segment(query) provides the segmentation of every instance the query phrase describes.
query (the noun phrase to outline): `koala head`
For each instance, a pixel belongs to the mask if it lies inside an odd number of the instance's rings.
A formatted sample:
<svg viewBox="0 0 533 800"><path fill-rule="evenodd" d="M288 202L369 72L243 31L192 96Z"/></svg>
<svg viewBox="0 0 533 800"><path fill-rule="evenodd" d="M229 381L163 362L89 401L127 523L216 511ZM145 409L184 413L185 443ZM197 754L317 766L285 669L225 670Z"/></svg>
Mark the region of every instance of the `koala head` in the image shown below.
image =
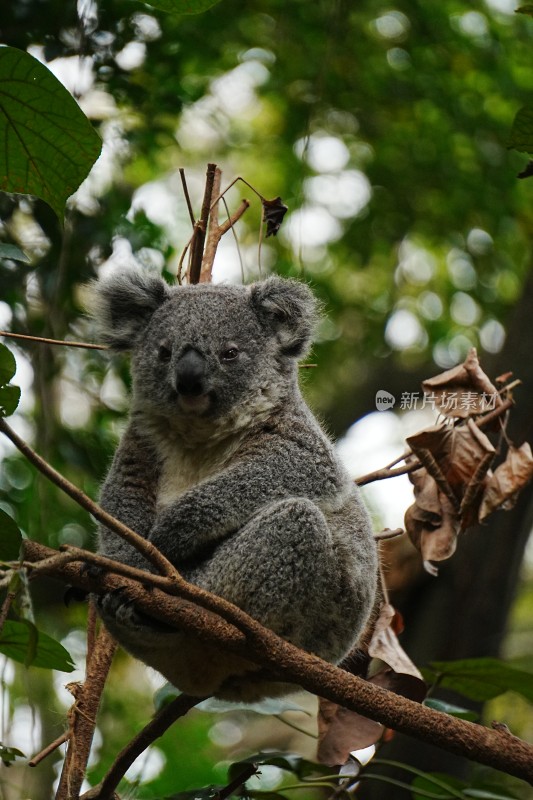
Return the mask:
<svg viewBox="0 0 533 800"><path fill-rule="evenodd" d="M252 412L276 406L293 388L296 380L297 362L308 350L317 316L317 303L308 287L299 282L273 277L246 287L204 284L195 286L168 286L160 277L130 272L98 281L95 285L93 315L97 321L102 338L113 350L131 350L135 408L167 419L224 418L242 406Z"/></svg>

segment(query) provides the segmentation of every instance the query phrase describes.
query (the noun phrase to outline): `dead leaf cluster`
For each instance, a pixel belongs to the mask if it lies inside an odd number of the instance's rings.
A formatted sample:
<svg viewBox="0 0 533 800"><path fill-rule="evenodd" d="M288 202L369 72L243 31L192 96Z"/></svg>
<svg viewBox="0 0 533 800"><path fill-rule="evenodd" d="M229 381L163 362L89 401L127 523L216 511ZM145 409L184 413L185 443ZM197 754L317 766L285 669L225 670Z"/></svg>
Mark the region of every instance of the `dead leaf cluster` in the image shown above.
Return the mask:
<svg viewBox="0 0 533 800"><path fill-rule="evenodd" d="M498 508L511 508L519 493L533 475L533 457L528 442L517 448L507 440L504 396L507 401L511 395L511 386L505 385L498 391L481 368L474 348L462 364L422 383L423 391L444 418L444 422L421 431L406 440L411 452L405 461L412 464L418 462L420 466L408 475L414 487L415 502L406 510L405 527L410 539L420 551L427 571L437 574L433 562L449 558L455 551L459 533L484 520ZM481 427L497 436L497 442L493 443ZM502 462L492 471L495 459ZM500 382L510 379L509 373Z"/></svg>

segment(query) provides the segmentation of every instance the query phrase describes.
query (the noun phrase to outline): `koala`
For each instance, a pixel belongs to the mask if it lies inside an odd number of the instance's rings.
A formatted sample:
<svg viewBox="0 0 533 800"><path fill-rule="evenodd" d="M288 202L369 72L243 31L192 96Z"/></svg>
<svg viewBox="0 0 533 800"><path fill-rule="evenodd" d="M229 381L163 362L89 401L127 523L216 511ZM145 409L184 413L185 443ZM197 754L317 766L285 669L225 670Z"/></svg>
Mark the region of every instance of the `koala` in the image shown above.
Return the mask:
<svg viewBox="0 0 533 800"><path fill-rule="evenodd" d="M333 663L339 663L357 642L372 610L376 590L377 556L369 519L358 490L338 460L331 443L303 399L298 384L298 361L309 349L317 315L317 304L310 289L300 282L274 277L246 286L210 285L170 286L159 277L134 271L96 281L93 312L103 339L114 351L131 351L132 395L130 419L100 493L102 507L155 545L189 581L233 603L286 640ZM212 695L229 700L253 701L297 690L296 686L274 682L254 663L199 641L188 632L171 629L140 613L119 593L99 599L99 611L106 625L124 649L158 671L180 690L197 697ZM120 562L153 571L140 553L102 525L99 530L99 552Z"/></svg>

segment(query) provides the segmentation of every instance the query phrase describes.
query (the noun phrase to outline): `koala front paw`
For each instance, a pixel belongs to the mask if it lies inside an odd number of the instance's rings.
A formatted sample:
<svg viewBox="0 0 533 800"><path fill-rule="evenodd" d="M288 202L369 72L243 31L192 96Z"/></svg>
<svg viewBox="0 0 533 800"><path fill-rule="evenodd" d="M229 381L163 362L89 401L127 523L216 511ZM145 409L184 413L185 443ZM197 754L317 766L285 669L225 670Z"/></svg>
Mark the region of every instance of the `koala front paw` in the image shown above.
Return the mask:
<svg viewBox="0 0 533 800"><path fill-rule="evenodd" d="M122 591L118 590L98 597L96 603L104 621L111 622L112 626L121 628L130 632L143 636L149 632L157 631L163 633L174 631L171 627L143 613L135 605Z"/></svg>
<svg viewBox="0 0 533 800"><path fill-rule="evenodd" d="M115 624L126 628L130 630L135 629L142 629L144 622L141 614L136 609L133 602L126 597L123 592L119 590L96 597L96 605L104 620L110 620Z"/></svg>

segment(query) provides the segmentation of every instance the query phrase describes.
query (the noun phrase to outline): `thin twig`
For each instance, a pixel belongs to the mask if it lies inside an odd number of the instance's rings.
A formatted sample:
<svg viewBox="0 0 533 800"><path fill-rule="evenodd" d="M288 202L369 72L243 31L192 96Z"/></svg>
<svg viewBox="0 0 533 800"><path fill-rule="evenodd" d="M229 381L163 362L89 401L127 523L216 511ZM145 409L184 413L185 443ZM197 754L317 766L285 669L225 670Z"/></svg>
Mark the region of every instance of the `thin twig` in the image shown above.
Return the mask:
<svg viewBox="0 0 533 800"><path fill-rule="evenodd" d="M57 471L40 456L23 440L11 429L4 419L0 419L0 432L4 433L28 460L54 484L73 499L99 521L134 547L152 564L163 574L177 581L182 581L181 576L169 561L151 543L109 514Z"/></svg>
<svg viewBox="0 0 533 800"><path fill-rule="evenodd" d="M210 211L216 168L216 164L211 163L207 164L206 181L200 219L196 222L194 227L188 276L189 284L197 284L200 278L206 233Z"/></svg>
<svg viewBox="0 0 533 800"><path fill-rule="evenodd" d="M221 789L213 795L213 800L225 800L230 797L252 777L259 773L257 765L253 763L249 763L238 776L225 787Z"/></svg>
<svg viewBox="0 0 533 800"><path fill-rule="evenodd" d="M244 263L238 238L234 225L237 220L240 216L232 220L230 212L225 197L223 197L222 200L228 218L231 222L231 229L235 244L239 260L241 275L241 279L244 285L245 281L245 272ZM241 207L242 208L244 203L249 201L243 200ZM249 204L243 209L242 214L249 205Z"/></svg>
<svg viewBox="0 0 533 800"><path fill-rule="evenodd" d="M28 763L28 766L32 767L36 766L49 755L68 740L68 734L69 733L65 732L55 740L48 745L31 759Z"/></svg>
<svg viewBox="0 0 533 800"><path fill-rule="evenodd" d="M15 333L0 330L0 336L29 341L47 344L98 350L109 350L108 346L104 345L89 343L75 341L59 340Z"/></svg>
<svg viewBox="0 0 533 800"><path fill-rule="evenodd" d="M379 532L374 534L374 540L379 541L389 540L404 535L405 532L403 528L397 528L395 529L385 529Z"/></svg>
<svg viewBox="0 0 533 800"><path fill-rule="evenodd" d="M186 181L185 172L183 168L180 168L179 171L180 176L183 190L187 206L189 213L191 223L194 228L196 222L194 213Z"/></svg>
<svg viewBox="0 0 533 800"><path fill-rule="evenodd" d="M162 736L173 723L206 698L192 697L185 694L181 694L159 710L150 722L133 738L119 754L111 767L100 784L83 795L79 800L111 800L116 788L126 772L138 757L142 753L155 741Z"/></svg>
<svg viewBox="0 0 533 800"><path fill-rule="evenodd" d="M236 183L240 181L244 183L250 190L254 192L261 201L265 200L264 196L253 187L250 183L240 176L237 176L223 191L223 192L212 201L211 206L212 207L218 203L224 196Z"/></svg>
<svg viewBox="0 0 533 800"><path fill-rule="evenodd" d="M395 469L383 468L359 477L354 482L359 486L363 486L375 481L391 478L401 475L410 473L418 469L422 466L418 460L410 464Z"/></svg>

